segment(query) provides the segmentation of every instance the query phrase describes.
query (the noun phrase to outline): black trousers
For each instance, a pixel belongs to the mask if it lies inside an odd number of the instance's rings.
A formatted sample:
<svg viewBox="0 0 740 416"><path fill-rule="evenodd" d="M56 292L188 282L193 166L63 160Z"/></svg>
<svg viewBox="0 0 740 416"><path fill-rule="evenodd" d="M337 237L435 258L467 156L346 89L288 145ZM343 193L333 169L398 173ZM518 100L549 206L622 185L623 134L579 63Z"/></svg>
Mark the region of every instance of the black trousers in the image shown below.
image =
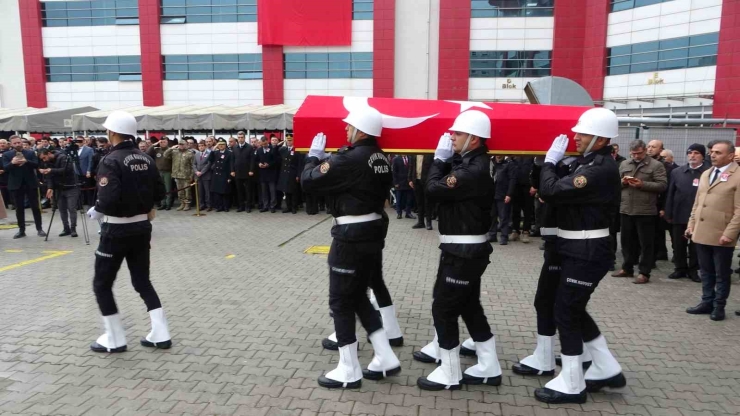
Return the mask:
<svg viewBox="0 0 740 416"><path fill-rule="evenodd" d="M299 204L299 193L285 193L286 206L285 209L287 211L296 212Z"/></svg>
<svg viewBox="0 0 740 416"><path fill-rule="evenodd" d="M400 190L402 189L395 189L396 201L396 210L397 214L401 214L405 211L407 215L411 213L413 205L414 199L414 191L410 189Z"/></svg>
<svg viewBox="0 0 740 416"><path fill-rule="evenodd" d="M114 224L102 223L100 243L96 251L95 274L93 281L93 287L97 302L102 315L107 316L112 315L118 312L112 289L122 262L125 258L130 272L132 285L144 301L148 311L162 307L159 298L150 281L150 255L151 223L146 221L130 224Z"/></svg>
<svg viewBox="0 0 740 416"><path fill-rule="evenodd" d="M440 257L438 272L434 288L432 311L435 328L437 332L440 348L448 350L455 348L459 343L459 331L458 318L461 316L475 342L485 342L493 336L480 302L481 277L485 271L489 262L489 258L469 259L457 257L443 252Z"/></svg>
<svg viewBox="0 0 740 416"><path fill-rule="evenodd" d="M229 209L230 204L229 203L229 194L224 194L213 192L211 197L213 202L213 208L225 210Z"/></svg>
<svg viewBox="0 0 740 416"><path fill-rule="evenodd" d="M329 306L333 315L335 330L339 347L351 344L356 342L355 325L355 316L359 317L361 323L369 335L382 328L382 323L379 315L374 309L367 295L367 290L373 278L373 274L382 269L382 244L357 244L342 242L335 239L332 243L329 254Z"/></svg>
<svg viewBox="0 0 740 416"><path fill-rule="evenodd" d="M316 195L310 193L306 193L305 196L305 202L306 206L305 210L308 215L314 215L318 214L318 199Z"/></svg>
<svg viewBox="0 0 740 416"><path fill-rule="evenodd" d="M621 242L624 261L622 269L630 273L634 273L634 265L638 263L639 273L649 277L654 261L654 246L655 237L656 217L651 215L642 216L638 215L636 216L621 214Z"/></svg>
<svg viewBox="0 0 740 416"><path fill-rule="evenodd" d="M375 261L372 263L366 265L371 268L368 272L371 274L369 286L372 289L379 307L382 308L393 305L391 296L383 279L382 258L382 250L379 255L380 257L380 261Z"/></svg>
<svg viewBox="0 0 740 416"><path fill-rule="evenodd" d="M17 223L20 231L25 231L25 216L24 201L27 197L33 216L35 225L37 230L42 230L42 219L39 205L38 192L38 188L32 188L24 187L19 189L11 191L15 207Z"/></svg>
<svg viewBox="0 0 740 416"><path fill-rule="evenodd" d="M497 233L499 230L504 238L508 238L511 231L511 203L507 204L502 200L496 200L492 210L492 220L490 232Z"/></svg>
<svg viewBox="0 0 740 416"><path fill-rule="evenodd" d="M696 244L696 250L698 257L700 267L702 284L702 303L711 304L715 307L725 307L727 299L730 293L732 268L732 259L734 248L734 244L728 247L712 246L701 244Z"/></svg>
<svg viewBox="0 0 740 416"><path fill-rule="evenodd" d="M592 341L601 334L598 327L586 310L591 295L607 272L610 265L606 262L596 262L567 257L562 257L560 284L557 291L555 303L555 319L560 338L562 355L571 356L583 354L583 343Z"/></svg>
<svg viewBox="0 0 740 416"><path fill-rule="evenodd" d="M699 267L696 249L696 244L684 236L687 224L672 224L673 249L674 263L676 272L691 273L695 273Z"/></svg>
<svg viewBox="0 0 740 416"><path fill-rule="evenodd" d="M512 206L512 231L519 233L521 231L525 231L530 232L532 225L534 206L534 199L529 193L530 186L516 186L511 202Z"/></svg>
<svg viewBox="0 0 740 416"><path fill-rule="evenodd" d="M548 336L554 336L557 328L554 314L557 294L560 283L561 271L561 259L556 250L554 241L545 241L544 260L539 279L537 289L535 296L534 304L537 314L537 330L539 335Z"/></svg>
<svg viewBox="0 0 740 416"><path fill-rule="evenodd" d="M244 179L236 178L235 181L237 197L237 208L245 208L249 205L248 201L250 201L249 179L243 178Z"/></svg>
<svg viewBox="0 0 740 416"><path fill-rule="evenodd" d="M248 181L248 192L247 203L250 208L253 206L261 207L262 204L259 183L257 178L253 176Z"/></svg>
<svg viewBox="0 0 740 416"><path fill-rule="evenodd" d="M655 225L654 248L654 260L660 258L667 258L666 232L668 229L668 225L666 221L658 215L655 218Z"/></svg>
<svg viewBox="0 0 740 416"><path fill-rule="evenodd" d="M432 211L429 200L426 195L425 186L418 178L414 182L414 195L416 203L419 222L423 222L423 219L431 220L432 215Z"/></svg>
<svg viewBox="0 0 740 416"><path fill-rule="evenodd" d="M260 182L262 197L262 209L275 209L278 205L277 201L276 190L276 182Z"/></svg>
<svg viewBox="0 0 740 416"><path fill-rule="evenodd" d="M57 190L55 193L56 201L64 230L69 230L70 228L76 228L77 221L76 212L80 203L80 190L77 188L68 188L70 189Z"/></svg>

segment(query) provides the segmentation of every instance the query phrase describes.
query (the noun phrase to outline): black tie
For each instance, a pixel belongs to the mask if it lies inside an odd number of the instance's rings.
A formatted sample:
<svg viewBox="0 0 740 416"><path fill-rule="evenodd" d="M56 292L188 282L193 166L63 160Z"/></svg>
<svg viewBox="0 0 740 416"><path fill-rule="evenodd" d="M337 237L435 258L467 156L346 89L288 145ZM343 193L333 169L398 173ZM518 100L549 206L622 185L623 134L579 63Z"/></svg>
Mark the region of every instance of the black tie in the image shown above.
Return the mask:
<svg viewBox="0 0 740 416"><path fill-rule="evenodd" d="M715 169L715 171L712 180L710 184L711 185L716 181L718 176L720 172L720 170L719 169Z"/></svg>

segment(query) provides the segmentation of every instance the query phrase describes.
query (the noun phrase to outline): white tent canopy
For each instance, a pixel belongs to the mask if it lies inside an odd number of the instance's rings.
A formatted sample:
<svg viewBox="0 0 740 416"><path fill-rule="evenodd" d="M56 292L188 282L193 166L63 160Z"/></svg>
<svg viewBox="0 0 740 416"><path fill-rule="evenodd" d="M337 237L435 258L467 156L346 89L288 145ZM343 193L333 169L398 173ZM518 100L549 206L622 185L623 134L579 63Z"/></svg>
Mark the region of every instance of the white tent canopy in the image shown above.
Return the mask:
<svg viewBox="0 0 740 416"><path fill-rule="evenodd" d="M51 107L47 108L34 108L30 107L13 109L6 109L0 108L0 131L19 131L36 133L55 132L71 132L71 119L74 114L84 113L97 110L96 107L83 107L63 109L55 108Z"/></svg>
<svg viewBox="0 0 740 416"><path fill-rule="evenodd" d="M248 105L242 106L201 106L190 105L186 106L170 106L148 107L140 106L118 109L132 114L137 120L139 131L149 130L155 131L170 130L198 131L211 130L291 130L293 126L293 117L298 108L293 106L282 105L266 106ZM101 110L73 115L72 120L72 128L76 131L98 131L105 130L102 125L106 118L113 110Z"/></svg>

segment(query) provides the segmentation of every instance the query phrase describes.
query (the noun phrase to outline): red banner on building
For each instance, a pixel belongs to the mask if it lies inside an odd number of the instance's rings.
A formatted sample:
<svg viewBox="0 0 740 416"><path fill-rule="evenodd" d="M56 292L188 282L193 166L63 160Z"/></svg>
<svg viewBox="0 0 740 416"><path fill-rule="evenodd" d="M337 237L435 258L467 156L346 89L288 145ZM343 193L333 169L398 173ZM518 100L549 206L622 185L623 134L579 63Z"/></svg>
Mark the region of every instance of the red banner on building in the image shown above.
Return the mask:
<svg viewBox="0 0 740 416"><path fill-rule="evenodd" d="M309 46L349 46L351 42L352 0L325 0L317 1L295 0L258 0L258 44L263 45Z"/></svg>
<svg viewBox="0 0 740 416"><path fill-rule="evenodd" d="M565 134L572 138L574 134L571 130L580 116L588 107L512 104L455 101L346 97L308 96L294 117L295 147L307 151L315 134L322 132L327 136L327 151L333 151L347 144L344 119L351 110L370 106L380 111L384 118L384 126L380 142L381 147L388 153L433 153L441 135L448 132L458 114L467 110L478 110L488 114L492 123L492 136L487 144L492 154L544 154L550 147L554 138L561 134ZM575 152L575 143L571 141L568 151Z"/></svg>

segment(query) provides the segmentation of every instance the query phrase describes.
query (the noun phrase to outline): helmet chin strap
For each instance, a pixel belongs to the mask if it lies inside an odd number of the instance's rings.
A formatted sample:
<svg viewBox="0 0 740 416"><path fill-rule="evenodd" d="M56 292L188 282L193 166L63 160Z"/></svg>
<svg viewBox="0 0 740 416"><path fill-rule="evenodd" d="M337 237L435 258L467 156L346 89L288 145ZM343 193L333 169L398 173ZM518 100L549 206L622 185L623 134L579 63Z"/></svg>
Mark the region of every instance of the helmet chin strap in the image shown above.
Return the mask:
<svg viewBox="0 0 740 416"><path fill-rule="evenodd" d="M348 141L349 141L350 144L354 144L354 143L356 139L357 132L358 130L354 126L350 126L352 127L352 134Z"/></svg>
<svg viewBox="0 0 740 416"><path fill-rule="evenodd" d="M461 156L465 154L470 143L472 136L472 134L468 134L468 136L464 145L460 153L461 155Z"/></svg>
<svg viewBox="0 0 740 416"><path fill-rule="evenodd" d="M586 156L591 153L591 150L593 146L596 142L599 137L600 136L593 136L593 137L591 141L587 147L583 155Z"/></svg>

